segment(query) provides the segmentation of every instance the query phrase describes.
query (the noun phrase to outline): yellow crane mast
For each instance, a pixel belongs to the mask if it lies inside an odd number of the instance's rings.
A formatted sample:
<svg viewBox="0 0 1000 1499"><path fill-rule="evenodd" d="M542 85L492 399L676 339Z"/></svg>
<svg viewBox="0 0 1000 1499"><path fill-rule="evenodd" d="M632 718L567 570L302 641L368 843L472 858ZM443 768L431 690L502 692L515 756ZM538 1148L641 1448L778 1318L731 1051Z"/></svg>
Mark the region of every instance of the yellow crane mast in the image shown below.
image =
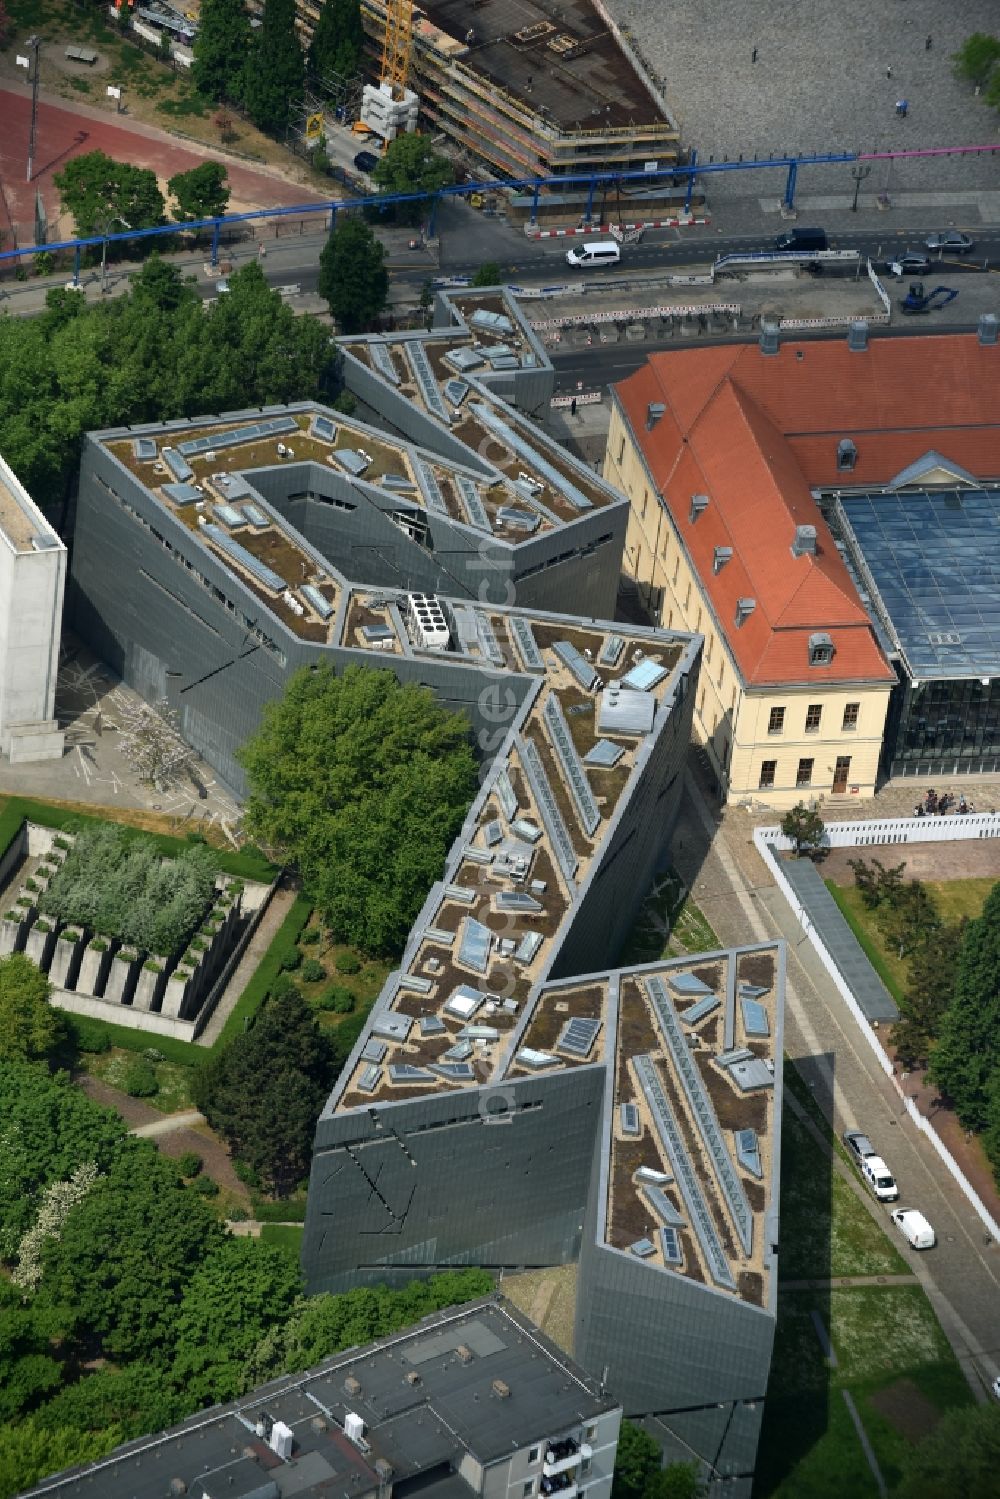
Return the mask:
<svg viewBox="0 0 1000 1499"><path fill-rule="evenodd" d="M386 0L386 20L384 36L380 78L381 83L390 85L394 99L402 99L408 82L413 36L413 0Z"/></svg>

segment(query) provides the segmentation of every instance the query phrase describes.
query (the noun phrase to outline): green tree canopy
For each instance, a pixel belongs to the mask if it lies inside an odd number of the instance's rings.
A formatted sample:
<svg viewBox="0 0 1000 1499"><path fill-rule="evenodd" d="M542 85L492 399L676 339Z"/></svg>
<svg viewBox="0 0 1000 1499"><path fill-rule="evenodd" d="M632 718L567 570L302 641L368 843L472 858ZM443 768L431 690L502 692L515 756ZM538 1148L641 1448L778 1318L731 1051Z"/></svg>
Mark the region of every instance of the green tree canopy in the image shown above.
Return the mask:
<svg viewBox="0 0 1000 1499"><path fill-rule="evenodd" d="M51 985L35 963L23 953L12 953L0 959L0 1062L49 1060L65 1040L67 1032L64 1017L50 1002Z"/></svg>
<svg viewBox="0 0 1000 1499"><path fill-rule="evenodd" d="M192 71L194 83L201 94L214 101L240 103L243 76L251 46L252 34L249 14L243 0L202 0L199 15L199 28L193 45L194 61Z"/></svg>
<svg viewBox="0 0 1000 1499"><path fill-rule="evenodd" d="M281 136L295 117L304 97L305 61L295 28L295 0L265 0L262 26L254 37L242 82L243 103L255 125L268 134Z"/></svg>
<svg viewBox="0 0 1000 1499"><path fill-rule="evenodd" d="M994 885L985 903L981 916L968 923L959 955L953 1000L940 1022L938 1042L930 1065L933 1080L953 1102L963 1126L979 1131L987 1125L989 1086L1000 1061L1000 883Z"/></svg>
<svg viewBox="0 0 1000 1499"><path fill-rule="evenodd" d="M16 1496L47 1475L100 1457L123 1439L117 1427L93 1432L74 1427L51 1429L43 1427L37 1416L27 1416L17 1423L0 1427L0 1496Z"/></svg>
<svg viewBox="0 0 1000 1499"><path fill-rule="evenodd" d="M278 1323L283 1323L301 1289L302 1275L297 1261L284 1249L248 1238L228 1238L219 1243L193 1272L181 1300L176 1325L178 1343L171 1376L176 1387L198 1403L231 1399L253 1387L248 1361L267 1332Z"/></svg>
<svg viewBox="0 0 1000 1499"><path fill-rule="evenodd" d="M250 834L298 864L305 885L337 937L375 955L398 953L433 881L440 877L446 853L461 824L478 783L467 718L438 706L428 688L400 684L392 673L350 666L339 677L325 665L316 670L303 669L289 681L283 699L266 707L261 727L239 753L251 787L243 818Z"/></svg>
<svg viewBox="0 0 1000 1499"><path fill-rule="evenodd" d="M958 923L938 925L932 933L931 940L921 943L910 956L906 986L900 1006L900 1021L893 1027L893 1042L902 1061L908 1066L926 1062L930 1056L944 1016L952 1000L958 961L964 939L966 923L964 919Z"/></svg>
<svg viewBox="0 0 1000 1499"><path fill-rule="evenodd" d="M54 177L64 208L72 214L77 236L84 237L102 233L115 234L130 228L136 230L160 225L165 222L164 203L154 171L114 160L98 150L72 158Z"/></svg>
<svg viewBox="0 0 1000 1499"><path fill-rule="evenodd" d="M389 143L372 174L382 194L391 194L425 192L432 193L455 182L454 166L449 159L433 151L428 138L422 134L410 133L399 136ZM418 201L414 203L398 205L394 211L399 222L417 223L428 210L428 204Z"/></svg>
<svg viewBox="0 0 1000 1499"><path fill-rule="evenodd" d="M308 1173L315 1122L335 1075L329 1044L293 983L277 984L250 1028L215 1053L194 1077L193 1094L199 1108L226 1139L235 1154L258 1173L264 1185L278 1196L287 1193Z"/></svg>
<svg viewBox="0 0 1000 1499"><path fill-rule="evenodd" d="M960 1496L977 1499L1000 1499L1000 1406L970 1406L946 1412L936 1426L919 1443L904 1450L902 1481L894 1491L894 1499L956 1499Z"/></svg>
<svg viewBox="0 0 1000 1499"><path fill-rule="evenodd" d="M480 265L474 274L471 283L472 287L490 287L498 285L502 282L503 274L499 263L492 261L487 261Z"/></svg>
<svg viewBox="0 0 1000 1499"><path fill-rule="evenodd" d="M358 216L341 213L335 230L329 237L321 252L318 292L326 301L341 330L348 333L360 331L372 325L386 305L389 281L384 249L369 226Z"/></svg>
<svg viewBox="0 0 1000 1499"><path fill-rule="evenodd" d="M641 1427L626 1419L621 1424L613 1478L612 1499L642 1499L647 1486L660 1470L662 1461L661 1450L655 1440Z"/></svg>
<svg viewBox="0 0 1000 1499"><path fill-rule="evenodd" d="M953 68L957 76L981 87L988 81L1000 58L1000 38L981 32L970 34L952 57Z"/></svg>
<svg viewBox="0 0 1000 1499"><path fill-rule="evenodd" d="M818 812L800 802L784 814L780 824L781 833L794 841L796 853L800 855L804 848L815 849L821 845L825 831L825 825Z"/></svg>
<svg viewBox="0 0 1000 1499"><path fill-rule="evenodd" d="M308 74L311 85L323 92L324 79L332 73L343 79L350 79L360 71L362 64L364 37L359 0L325 0L314 30L307 57Z"/></svg>
<svg viewBox="0 0 1000 1499"><path fill-rule="evenodd" d="M179 221L207 219L225 214L229 203L230 195L225 165L212 161L204 161L197 167L185 172L176 174L168 180L168 189L176 203L175 218Z"/></svg>
<svg viewBox="0 0 1000 1499"><path fill-rule="evenodd" d="M38 1424L47 1430L73 1430L88 1431L112 1428L121 1432L121 1440L130 1440L167 1427L182 1419L193 1407L194 1401L170 1388L162 1369L139 1361L120 1369L104 1369L91 1373L67 1386L37 1411Z"/></svg>

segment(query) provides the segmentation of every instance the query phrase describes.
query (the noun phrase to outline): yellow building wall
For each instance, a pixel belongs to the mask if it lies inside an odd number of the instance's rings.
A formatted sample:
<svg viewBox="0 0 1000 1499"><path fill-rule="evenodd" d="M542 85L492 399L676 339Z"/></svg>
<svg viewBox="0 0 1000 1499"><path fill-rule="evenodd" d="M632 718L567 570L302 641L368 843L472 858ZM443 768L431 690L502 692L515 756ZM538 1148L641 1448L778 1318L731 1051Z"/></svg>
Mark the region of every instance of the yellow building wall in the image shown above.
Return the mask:
<svg viewBox="0 0 1000 1499"><path fill-rule="evenodd" d="M778 689L748 690L715 619L697 574L689 564L666 506L657 495L632 435L616 405L612 412L603 476L631 500L623 568L636 582L642 603L662 626L701 633L705 639L693 719L693 737L705 747L727 801L751 799L782 809L810 797L870 796L874 792L891 684L826 684L822 677ZM760 786L762 765L775 761L773 785ZM784 708L781 732L770 733L771 709ZM813 760L810 782L798 783L799 761ZM806 730L807 709L819 706L819 728ZM845 708L857 704L856 727L845 727ZM845 776L842 772L834 789L838 758L850 759Z"/></svg>

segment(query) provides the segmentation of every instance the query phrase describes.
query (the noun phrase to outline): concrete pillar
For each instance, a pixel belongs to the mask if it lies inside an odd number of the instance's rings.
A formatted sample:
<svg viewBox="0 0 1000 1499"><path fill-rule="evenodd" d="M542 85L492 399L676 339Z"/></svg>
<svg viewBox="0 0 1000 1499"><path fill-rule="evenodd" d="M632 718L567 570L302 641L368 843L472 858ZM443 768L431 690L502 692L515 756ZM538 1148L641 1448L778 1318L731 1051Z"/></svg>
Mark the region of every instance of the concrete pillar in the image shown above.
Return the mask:
<svg viewBox="0 0 1000 1499"><path fill-rule="evenodd" d="M77 992L99 997L103 996L111 961L112 953L111 944L100 938L94 938L83 951L76 986ZM99 942L103 946L95 947L94 942Z"/></svg>
<svg viewBox="0 0 1000 1499"><path fill-rule="evenodd" d="M133 1008L147 1011L151 1010L156 994L157 980L162 976L160 972L153 970L144 963L138 970L133 996Z"/></svg>
<svg viewBox="0 0 1000 1499"><path fill-rule="evenodd" d="M192 989L190 977L176 971L166 979L164 996L160 1013L166 1017L178 1019Z"/></svg>
<svg viewBox="0 0 1000 1499"><path fill-rule="evenodd" d="M56 937L54 929L46 922L41 928L37 920L26 935L25 950L28 957L32 959L43 972L48 972Z"/></svg>
<svg viewBox="0 0 1000 1499"><path fill-rule="evenodd" d="M138 956L133 949L122 948L115 955L108 974L104 997L108 1002L125 1004L130 1003L136 986L139 970Z"/></svg>
<svg viewBox="0 0 1000 1499"><path fill-rule="evenodd" d="M0 954L5 955L21 949L27 929L27 922L19 917L15 921L6 917L0 920Z"/></svg>
<svg viewBox="0 0 1000 1499"><path fill-rule="evenodd" d="M50 981L58 988L68 989L74 986L79 970L80 953L82 946L82 934L76 929L68 928L60 933L54 948L49 974Z"/></svg>

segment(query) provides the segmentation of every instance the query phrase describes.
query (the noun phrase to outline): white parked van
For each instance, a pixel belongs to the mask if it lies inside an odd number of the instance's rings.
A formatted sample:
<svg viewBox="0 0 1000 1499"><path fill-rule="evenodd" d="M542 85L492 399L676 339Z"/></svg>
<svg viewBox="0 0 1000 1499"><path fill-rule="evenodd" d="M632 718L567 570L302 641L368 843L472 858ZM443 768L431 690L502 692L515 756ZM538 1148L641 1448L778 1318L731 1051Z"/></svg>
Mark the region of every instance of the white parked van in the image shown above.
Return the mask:
<svg viewBox="0 0 1000 1499"><path fill-rule="evenodd" d="M875 1197L881 1201L893 1201L899 1198L899 1190L884 1160L877 1155L871 1154L860 1161L859 1168L861 1176Z"/></svg>
<svg viewBox="0 0 1000 1499"><path fill-rule="evenodd" d="M575 268L598 268L617 264L621 259L620 246L613 240L586 242L567 251L566 260L569 265Z"/></svg>
<svg viewBox="0 0 1000 1499"><path fill-rule="evenodd" d="M918 1210L908 1209L897 1209L890 1212L891 1218L913 1249L926 1249L936 1246L936 1237L934 1231L926 1218Z"/></svg>

